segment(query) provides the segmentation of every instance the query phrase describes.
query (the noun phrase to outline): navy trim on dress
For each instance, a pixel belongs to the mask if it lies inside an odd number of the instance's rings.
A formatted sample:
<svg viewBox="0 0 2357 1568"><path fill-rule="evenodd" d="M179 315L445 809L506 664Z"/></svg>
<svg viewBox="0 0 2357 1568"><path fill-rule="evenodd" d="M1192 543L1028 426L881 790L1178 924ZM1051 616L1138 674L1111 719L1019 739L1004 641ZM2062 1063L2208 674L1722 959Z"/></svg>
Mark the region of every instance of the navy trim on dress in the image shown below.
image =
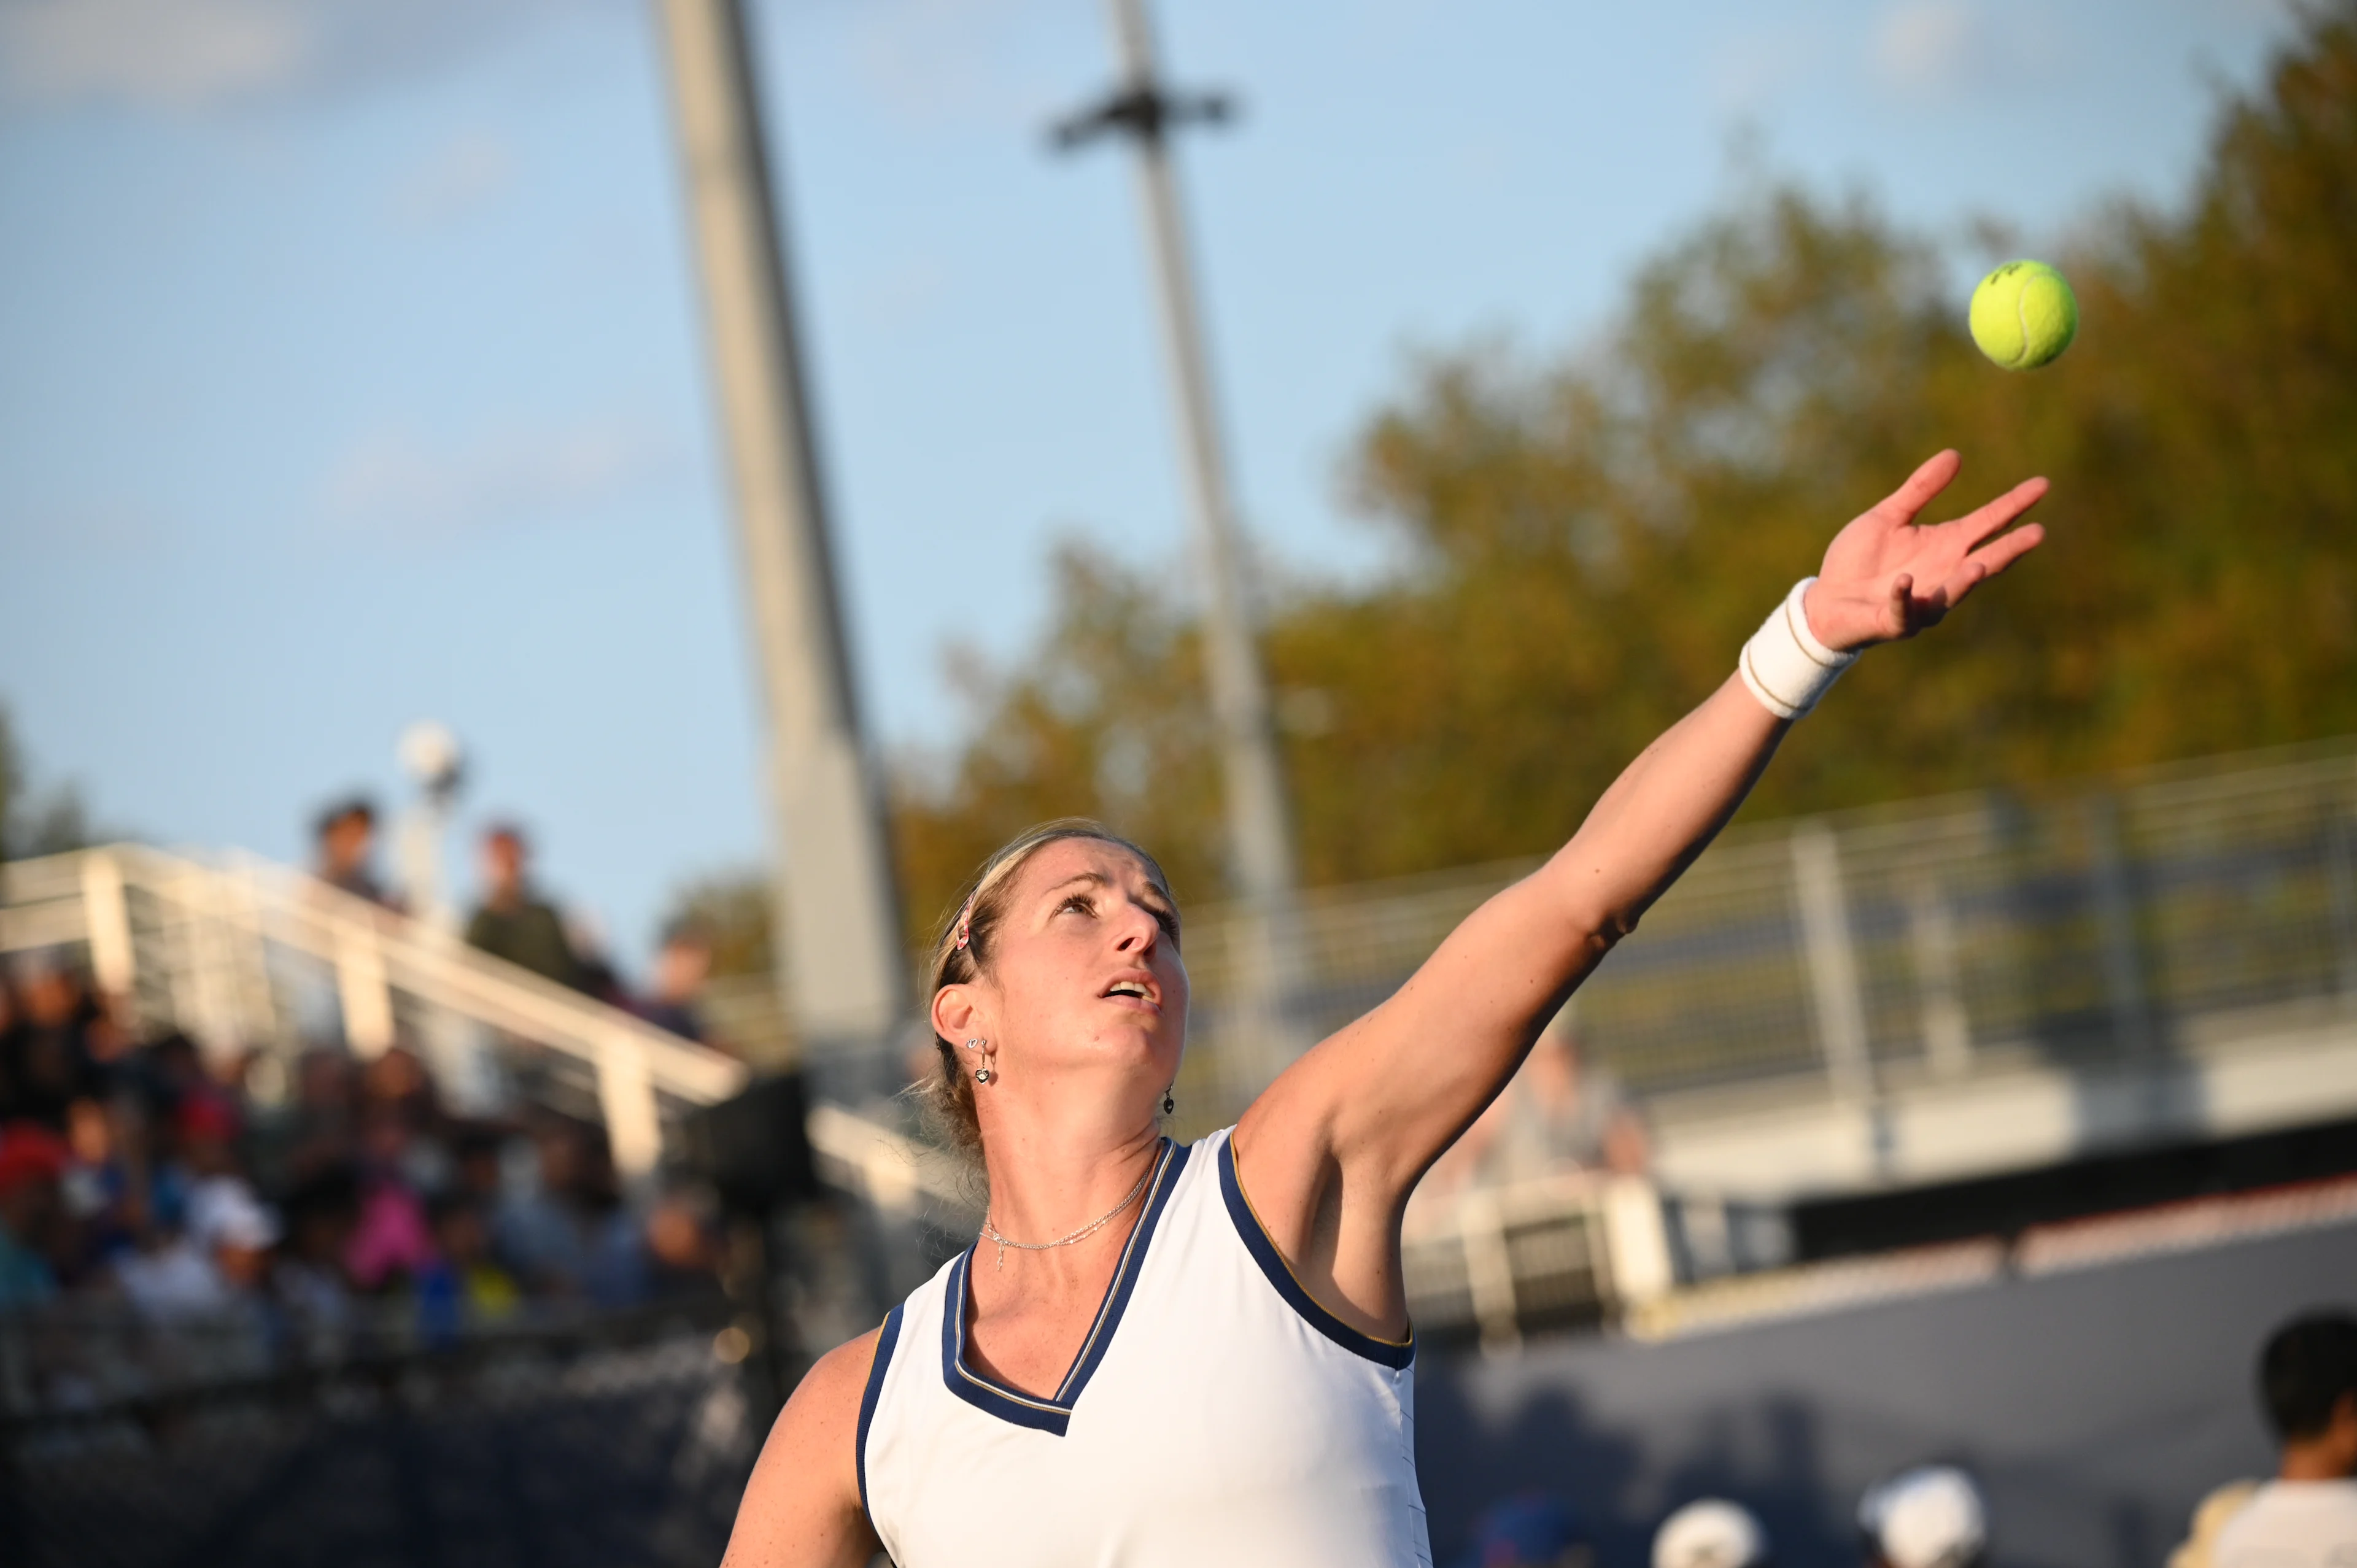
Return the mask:
<svg viewBox="0 0 2357 1568"><path fill-rule="evenodd" d="M897 1304L889 1312L880 1328L861 1402L856 1429L856 1471L862 1510L873 1517L868 1504L866 1450L871 1425L880 1397L882 1386L901 1327L904 1307Z"/></svg>
<svg viewBox="0 0 2357 1568"><path fill-rule="evenodd" d="M1238 1233L1269 1283L1308 1325L1341 1348L1369 1360L1398 1370L1412 1364L1415 1349L1413 1327L1404 1342L1381 1339L1351 1326L1317 1301L1300 1283L1268 1234L1243 1191L1236 1169L1232 1131L1220 1150L1219 1167L1222 1195Z"/></svg>
<svg viewBox="0 0 2357 1568"><path fill-rule="evenodd" d="M1071 1412L1107 1350L1133 1292L1142 1261L1190 1150L1165 1139L1158 1165L1144 1196L1145 1206L1120 1257L1091 1329L1054 1397L1044 1399L1013 1390L968 1368L963 1359L970 1268L982 1242L978 1241L954 1261L946 1285L942 1316L942 1359L943 1381L952 1393L985 1412L1015 1424L1062 1437L1067 1432Z"/></svg>

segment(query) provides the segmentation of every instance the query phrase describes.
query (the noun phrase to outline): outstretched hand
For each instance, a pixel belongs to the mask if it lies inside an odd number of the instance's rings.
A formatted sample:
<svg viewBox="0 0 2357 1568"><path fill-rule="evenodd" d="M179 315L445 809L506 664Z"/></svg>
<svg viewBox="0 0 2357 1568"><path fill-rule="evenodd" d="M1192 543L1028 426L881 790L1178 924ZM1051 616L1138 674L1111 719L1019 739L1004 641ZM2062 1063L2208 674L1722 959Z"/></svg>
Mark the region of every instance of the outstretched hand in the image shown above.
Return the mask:
<svg viewBox="0 0 2357 1568"><path fill-rule="evenodd" d="M2028 479L1962 518L1938 524L1916 525L1913 520L1954 478L1962 466L1958 453L1948 449L1923 463L1896 492L1846 526L1828 548L1819 577L1803 602L1811 630L1826 647L1845 651L1909 637L1940 621L1982 582L2001 573L2042 542L2045 530L2034 522L2006 532L2048 491L2044 478Z"/></svg>

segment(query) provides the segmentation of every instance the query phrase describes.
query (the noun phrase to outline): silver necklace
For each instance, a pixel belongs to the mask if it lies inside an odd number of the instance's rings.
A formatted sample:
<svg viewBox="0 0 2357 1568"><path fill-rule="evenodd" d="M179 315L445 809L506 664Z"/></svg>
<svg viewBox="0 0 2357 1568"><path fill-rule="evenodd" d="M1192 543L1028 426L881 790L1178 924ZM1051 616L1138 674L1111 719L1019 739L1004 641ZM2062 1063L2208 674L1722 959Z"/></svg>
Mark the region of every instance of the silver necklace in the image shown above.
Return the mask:
<svg viewBox="0 0 2357 1568"><path fill-rule="evenodd" d="M1039 1243L1027 1243L1006 1238L995 1228L986 1208L982 1229L984 1238L991 1240L998 1247L994 1268L1003 1270L1005 1251L1009 1248L1026 1251L1047 1251L1075 1244L1099 1230L1125 1210L1135 1200L1160 1161L1158 1156L1148 1165L1128 1194L1103 1216L1059 1240Z"/></svg>

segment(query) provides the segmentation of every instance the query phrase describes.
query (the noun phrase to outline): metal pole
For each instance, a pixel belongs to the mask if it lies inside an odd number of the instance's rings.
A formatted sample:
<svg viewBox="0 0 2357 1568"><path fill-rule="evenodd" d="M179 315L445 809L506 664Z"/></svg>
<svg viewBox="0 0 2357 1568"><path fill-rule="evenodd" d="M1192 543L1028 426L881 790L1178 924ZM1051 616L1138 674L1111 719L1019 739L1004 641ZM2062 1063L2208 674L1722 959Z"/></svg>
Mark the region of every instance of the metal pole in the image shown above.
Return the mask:
<svg viewBox="0 0 2357 1568"><path fill-rule="evenodd" d="M773 817L782 861L776 897L778 964L799 1042L806 1048L879 1047L908 1010L908 976L877 767L862 733L850 675L779 213L774 208L741 0L660 0L668 42L673 100L701 274L709 347L728 445L744 570L768 703Z"/></svg>
<svg viewBox="0 0 2357 1568"><path fill-rule="evenodd" d="M2099 928L2102 961L2115 1049L2132 1064L2147 1054L2153 1042L2152 1021L2136 926L2136 900L2123 843L2117 803L2106 794L2090 795L2083 804L2083 818L2087 837L2092 899Z"/></svg>
<svg viewBox="0 0 2357 1568"><path fill-rule="evenodd" d="M1070 149L1107 132L1123 134L1136 149L1139 188L1156 279L1159 322L1169 367L1204 596L1207 676L1220 740L1230 891L1244 907L1232 1025L1222 1075L1228 1094L1241 1104L1274 1077L1302 1044L1288 1013L1301 965L1295 849L1268 692L1255 644L1255 620L1215 403L1182 213L1168 143L1168 129L1189 121L1221 121L1230 113L1223 96L1172 94L1162 85L1144 0L1108 0L1125 74L1113 94L1055 127L1054 144Z"/></svg>
<svg viewBox="0 0 2357 1568"><path fill-rule="evenodd" d="M1871 1097L1874 1085L1868 1035L1836 841L1828 827L1808 821L1793 830L1790 842L1796 902L1802 924L1803 952L1820 1048L1835 1096L1849 1102L1863 1102Z"/></svg>
<svg viewBox="0 0 2357 1568"><path fill-rule="evenodd" d="M1206 596L1208 674L1221 736L1232 888L1255 905L1275 908L1290 901L1297 883L1294 848L1266 686L1259 659L1224 450L1213 398L1187 239L1161 115L1148 114L1134 135L1141 196L1152 252L1164 345L1168 360ZM1129 94L1158 98L1160 91L1152 34L1142 0L1109 0Z"/></svg>

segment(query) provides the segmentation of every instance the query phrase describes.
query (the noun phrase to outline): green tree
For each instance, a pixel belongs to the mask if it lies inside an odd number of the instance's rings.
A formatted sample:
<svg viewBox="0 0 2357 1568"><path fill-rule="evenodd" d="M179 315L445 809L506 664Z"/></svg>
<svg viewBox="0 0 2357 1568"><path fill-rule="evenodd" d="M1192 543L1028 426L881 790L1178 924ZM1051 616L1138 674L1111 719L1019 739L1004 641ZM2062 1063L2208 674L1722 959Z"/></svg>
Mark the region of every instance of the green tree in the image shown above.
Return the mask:
<svg viewBox="0 0 2357 1568"><path fill-rule="evenodd" d="M2033 472L2053 479L2049 547L1923 645L1867 659L1792 740L1749 809L1759 814L1829 808L2003 781L2019 789L2089 770L2356 731L2357 724L2357 0L2316 10L2257 91L2223 106L2206 165L2181 210L2112 209L2062 263L2083 298L2082 340L2059 364L2030 375L1996 371L1973 350L1943 256L1865 201L1778 188L1713 216L1637 273L1613 332L1551 363L1532 363L1494 339L1427 358L1366 425L1345 463L1349 496L1396 548L1397 572L1368 587L1291 595L1271 618L1265 648L1282 713L1309 715L1285 736L1308 879L1330 884L1541 852L1560 840L1626 759L1721 680L1779 589L1813 568L1830 534L1943 445L1967 455L1954 510ZM1069 547L1059 561L1053 627L1028 660L975 691L974 740L942 767L904 770L895 806L911 915L930 918L986 851L1032 820L1074 811L1105 816L1168 854L1183 897L1218 890L1219 795L1193 628L1156 578Z"/></svg>
<svg viewBox="0 0 2357 1568"><path fill-rule="evenodd" d="M88 814L79 792L70 784L61 784L37 793L31 787L29 764L5 704L0 706L0 862L59 853L82 847L93 841Z"/></svg>
<svg viewBox="0 0 2357 1568"><path fill-rule="evenodd" d="M685 930L702 938L711 950L711 975L717 980L770 972L772 968L773 885L765 872L757 869L714 874L688 882L673 892L661 925L663 934Z"/></svg>

